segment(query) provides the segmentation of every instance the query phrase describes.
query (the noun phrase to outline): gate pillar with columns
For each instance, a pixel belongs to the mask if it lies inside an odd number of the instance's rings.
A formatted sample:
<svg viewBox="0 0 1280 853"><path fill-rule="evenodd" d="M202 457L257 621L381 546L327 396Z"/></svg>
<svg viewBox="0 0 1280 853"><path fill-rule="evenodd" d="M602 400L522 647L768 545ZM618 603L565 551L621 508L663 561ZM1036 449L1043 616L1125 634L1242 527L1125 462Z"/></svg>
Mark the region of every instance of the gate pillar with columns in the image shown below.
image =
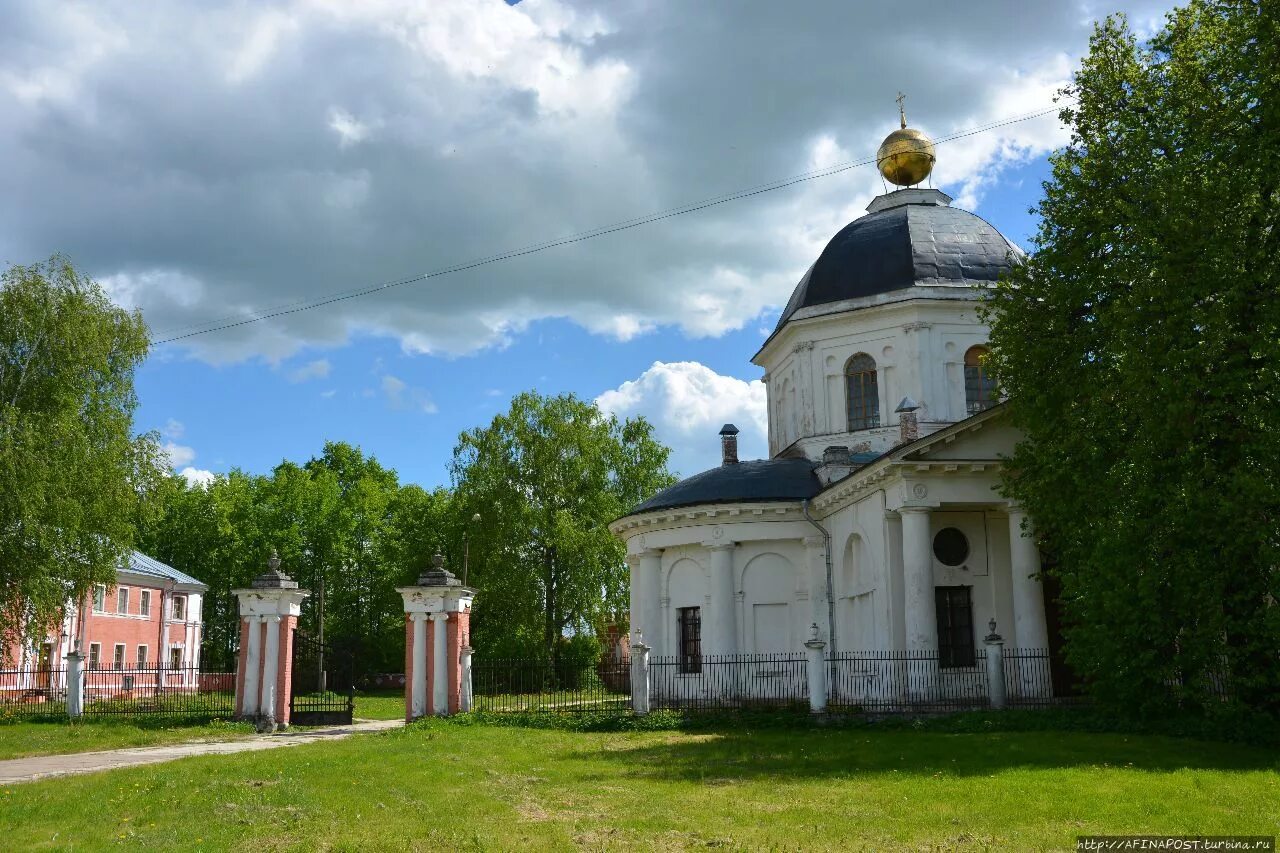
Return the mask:
<svg viewBox="0 0 1280 853"><path fill-rule="evenodd" d="M433 556L432 566L420 575L416 585L398 588L403 598L406 618L406 673L405 691L406 722L428 715L442 716L470 709L472 704L470 676L470 615L475 593L444 567L443 555Z"/></svg>
<svg viewBox="0 0 1280 853"><path fill-rule="evenodd" d="M268 570L254 579L249 588L231 590L238 600L241 623L236 682L236 716L240 719L251 719L259 722L259 728L268 730L289 725L294 633L303 600L310 595L309 591L299 589L296 582L280 571L280 561L274 550L268 562Z"/></svg>

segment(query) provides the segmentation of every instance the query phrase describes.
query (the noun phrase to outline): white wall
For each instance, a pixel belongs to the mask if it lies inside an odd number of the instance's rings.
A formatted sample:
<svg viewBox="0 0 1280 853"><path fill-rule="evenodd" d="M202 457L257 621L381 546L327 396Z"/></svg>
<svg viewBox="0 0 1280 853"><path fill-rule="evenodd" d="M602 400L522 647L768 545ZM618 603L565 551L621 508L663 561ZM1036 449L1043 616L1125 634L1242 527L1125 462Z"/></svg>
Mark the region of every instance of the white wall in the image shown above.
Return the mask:
<svg viewBox="0 0 1280 853"><path fill-rule="evenodd" d="M771 418L770 453L775 455L799 439L804 454L818 460L825 446L870 444L870 449L879 453L897 443L898 417L893 410L905 395L920 403L921 435L966 417L963 372L964 354L971 346L988 342L989 328L978 319L974 291L947 288L952 298L923 298L888 304L853 305L850 311L792 322L762 351L756 363L765 368ZM844 370L849 358L863 352L876 360L881 428L848 432Z"/></svg>

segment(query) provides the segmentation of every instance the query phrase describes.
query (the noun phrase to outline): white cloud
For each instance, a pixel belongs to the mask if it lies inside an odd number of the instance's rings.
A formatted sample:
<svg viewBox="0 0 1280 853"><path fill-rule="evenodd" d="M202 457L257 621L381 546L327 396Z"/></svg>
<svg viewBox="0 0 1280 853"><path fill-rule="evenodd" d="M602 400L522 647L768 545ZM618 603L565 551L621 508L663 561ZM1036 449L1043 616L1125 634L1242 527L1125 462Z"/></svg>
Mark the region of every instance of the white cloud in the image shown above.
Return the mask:
<svg viewBox="0 0 1280 853"><path fill-rule="evenodd" d="M168 441L162 447L163 452L167 455L170 466L176 469L187 465L196 459L196 452L190 447L177 444L172 441Z"/></svg>
<svg viewBox="0 0 1280 853"><path fill-rule="evenodd" d="M344 148L357 144L368 138L370 127L344 110L334 108L330 110L329 127L339 136L339 147Z"/></svg>
<svg viewBox="0 0 1280 853"><path fill-rule="evenodd" d="M383 394L392 409L407 409L412 408L427 414L434 414L438 412L438 408L430 396L424 389L412 386L395 376L389 374L382 376L381 385Z"/></svg>
<svg viewBox="0 0 1280 853"><path fill-rule="evenodd" d="M733 423L740 429L739 454L742 459L767 458L767 418L765 385L759 380L749 381L721 375L699 362L656 362L640 376L598 396L595 402L603 411L623 417L643 415L653 424L658 438L672 449L670 465L684 477L720 463L719 429L726 423Z"/></svg>
<svg viewBox="0 0 1280 853"><path fill-rule="evenodd" d="M165 426L161 429L161 433L165 438L176 439L181 438L185 431L185 427L183 423L175 419L171 418L166 421Z"/></svg>
<svg viewBox="0 0 1280 853"><path fill-rule="evenodd" d="M804 16L782 3L655 5L641 1L527 0L521 3L301 0L265 9L194 2L59 4L12 0L0 36L0 255L22 261L64 250L128 307L141 307L158 341L372 284L388 282L867 156L896 124L895 93L906 91L909 120L936 137L1045 107L1086 50L1094 6L1045 0L1010 7L1000 0L917 5L929 33L902 30L900 6L829 1L806 4ZM720 335L775 313L825 242L882 188L874 169L866 167L541 253L182 341L174 345L215 364L257 357L277 363L308 347L337 346L360 334L390 336L409 353L461 354L507 344L540 318L564 317L602 336L623 341L665 326L695 337ZM1006 169L1062 143L1065 133L1050 116L939 145L935 182L965 206L979 202ZM1168 2L1120 0L1134 21L1151 22Z"/></svg>
<svg viewBox="0 0 1280 853"><path fill-rule="evenodd" d="M312 360L306 364L292 370L288 374L289 382L300 383L313 379L326 378L330 374L331 366L327 359Z"/></svg>
<svg viewBox="0 0 1280 853"><path fill-rule="evenodd" d="M186 466L178 473L185 478L189 486L197 486L206 487L213 481L215 477L214 473L208 470Z"/></svg>

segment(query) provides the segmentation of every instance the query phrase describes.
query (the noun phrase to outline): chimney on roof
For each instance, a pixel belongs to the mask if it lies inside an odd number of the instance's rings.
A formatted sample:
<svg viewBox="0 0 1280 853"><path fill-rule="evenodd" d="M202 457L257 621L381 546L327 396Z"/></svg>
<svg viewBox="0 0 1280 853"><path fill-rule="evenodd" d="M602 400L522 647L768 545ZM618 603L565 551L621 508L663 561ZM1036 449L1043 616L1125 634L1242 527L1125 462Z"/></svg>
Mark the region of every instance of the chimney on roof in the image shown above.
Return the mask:
<svg viewBox="0 0 1280 853"><path fill-rule="evenodd" d="M900 444L906 444L914 441L919 438L919 430L916 412L920 407L913 399L908 396L903 398L894 411L899 414L900 436Z"/></svg>
<svg viewBox="0 0 1280 853"><path fill-rule="evenodd" d="M725 424L720 431L722 447L722 465L738 464L738 459L737 436L739 432L738 428L732 424Z"/></svg>

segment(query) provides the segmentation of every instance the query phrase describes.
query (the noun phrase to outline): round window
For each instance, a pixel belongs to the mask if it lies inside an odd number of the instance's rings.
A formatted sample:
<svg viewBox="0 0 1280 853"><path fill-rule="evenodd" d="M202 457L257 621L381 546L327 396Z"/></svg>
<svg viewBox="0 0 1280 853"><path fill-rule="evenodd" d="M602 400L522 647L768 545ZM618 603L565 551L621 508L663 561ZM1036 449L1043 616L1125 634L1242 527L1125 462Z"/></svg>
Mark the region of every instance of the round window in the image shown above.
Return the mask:
<svg viewBox="0 0 1280 853"><path fill-rule="evenodd" d="M937 532L933 544L934 555L943 564L949 566L959 566L968 558L970 551L967 538L958 528L949 527Z"/></svg>

